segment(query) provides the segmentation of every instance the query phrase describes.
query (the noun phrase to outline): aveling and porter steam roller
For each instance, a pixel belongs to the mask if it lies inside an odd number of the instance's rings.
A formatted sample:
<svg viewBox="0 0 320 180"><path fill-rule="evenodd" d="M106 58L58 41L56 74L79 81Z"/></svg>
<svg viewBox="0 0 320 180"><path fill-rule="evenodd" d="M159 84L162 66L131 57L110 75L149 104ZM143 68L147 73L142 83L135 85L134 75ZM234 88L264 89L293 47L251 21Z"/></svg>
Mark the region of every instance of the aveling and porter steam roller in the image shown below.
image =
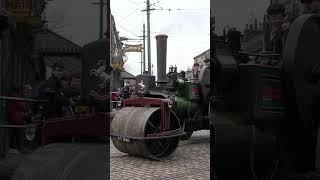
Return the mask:
<svg viewBox="0 0 320 180"><path fill-rule="evenodd" d="M165 73L166 61L166 35L157 35L158 67L158 81L155 83L155 77L147 75L139 75L137 79L138 91L141 96L124 100L122 109L117 113L112 121L110 130L113 143L118 150L131 154L156 159L165 157L173 153L179 143L179 138L194 130L211 129L213 159L211 167L214 173L212 178L219 180L260 180L270 179L289 180L320 179L320 134L318 121L319 117L318 113L320 106L320 61L319 56L320 46L316 45L320 42L320 17L316 15L303 15L296 19L291 26L288 34L283 56L270 53L249 53L241 51L239 31L230 30L226 36L213 36L211 50L212 54L211 65L213 72L212 87L210 92L209 81L209 67L204 67L199 74L199 78L188 81L171 67L167 77Z"/></svg>
<svg viewBox="0 0 320 180"><path fill-rule="evenodd" d="M284 49L283 56L267 53L251 53L241 52L239 32L232 30L226 36L214 36L212 50L213 58L213 93L212 108L214 115L214 126L211 136L213 140L213 162L214 178L220 180L261 180L270 179L289 180L320 179L320 155L318 119L320 89L319 82L320 78L320 60L319 56L320 48L320 17L316 15L303 15L296 19L290 28Z"/></svg>
<svg viewBox="0 0 320 180"><path fill-rule="evenodd" d="M155 82L155 77L147 74L142 74L137 76L136 81L138 97L134 97L123 100L123 108L116 113L111 124L110 135L115 146L119 150L126 153L139 156L155 159L163 158L174 152L178 145L180 137L189 138L193 131L210 128L209 98L210 96L210 67L204 66L199 73L199 78L187 80L183 73L177 73L177 68L170 66L168 75L166 72L167 35L156 35L157 45L157 67L158 80Z"/></svg>

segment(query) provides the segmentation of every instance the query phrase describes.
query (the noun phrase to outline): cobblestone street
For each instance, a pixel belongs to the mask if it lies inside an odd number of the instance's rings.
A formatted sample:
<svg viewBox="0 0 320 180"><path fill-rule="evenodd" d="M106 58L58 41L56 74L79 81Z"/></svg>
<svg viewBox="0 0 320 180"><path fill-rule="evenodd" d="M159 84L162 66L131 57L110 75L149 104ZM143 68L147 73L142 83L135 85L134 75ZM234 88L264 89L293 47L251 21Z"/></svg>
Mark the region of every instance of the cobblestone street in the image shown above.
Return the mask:
<svg viewBox="0 0 320 180"><path fill-rule="evenodd" d="M138 180L139 179L163 180L168 179L168 180L175 179L189 179L210 180L210 131L204 130L195 132L189 140L185 141L180 141L179 147L176 150L172 155L160 161L158 161L131 156L127 154L119 152L113 145L111 140L110 146L111 145L110 153L111 157L110 162L110 180L134 179Z"/></svg>

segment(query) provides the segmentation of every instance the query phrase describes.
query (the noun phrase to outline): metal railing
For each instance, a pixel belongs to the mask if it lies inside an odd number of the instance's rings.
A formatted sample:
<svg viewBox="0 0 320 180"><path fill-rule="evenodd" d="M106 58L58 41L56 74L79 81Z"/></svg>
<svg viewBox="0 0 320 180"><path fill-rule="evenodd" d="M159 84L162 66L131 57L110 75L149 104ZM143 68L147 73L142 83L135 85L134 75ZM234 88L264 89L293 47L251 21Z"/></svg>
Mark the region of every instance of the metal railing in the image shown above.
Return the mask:
<svg viewBox="0 0 320 180"><path fill-rule="evenodd" d="M0 96L0 100L13 100L18 101L33 102L38 102L45 103L49 101L46 100L42 100L36 99L26 98L14 97L4 96Z"/></svg>
<svg viewBox="0 0 320 180"><path fill-rule="evenodd" d="M0 96L0 101L6 101L10 100L17 101L21 101L33 103L45 103L49 102L47 100L43 100L27 98L14 97L6 96ZM30 126L27 125L12 125L10 124L0 123L0 128L26 128ZM0 107L3 109L4 109L7 107L5 106Z"/></svg>

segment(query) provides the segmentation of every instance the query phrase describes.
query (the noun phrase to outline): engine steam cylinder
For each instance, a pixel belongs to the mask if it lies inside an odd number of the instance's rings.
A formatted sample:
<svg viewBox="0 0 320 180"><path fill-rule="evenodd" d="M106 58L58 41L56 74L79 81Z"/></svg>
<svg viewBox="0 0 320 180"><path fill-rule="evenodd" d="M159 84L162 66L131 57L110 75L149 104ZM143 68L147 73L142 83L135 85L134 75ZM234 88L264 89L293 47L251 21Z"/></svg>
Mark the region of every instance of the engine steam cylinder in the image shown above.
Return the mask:
<svg viewBox="0 0 320 180"><path fill-rule="evenodd" d="M168 36L163 34L161 34L156 36L157 46L157 71L158 79L157 83L159 83L161 88L162 87L164 86L162 85L168 82L166 79L166 65L167 47L167 40Z"/></svg>

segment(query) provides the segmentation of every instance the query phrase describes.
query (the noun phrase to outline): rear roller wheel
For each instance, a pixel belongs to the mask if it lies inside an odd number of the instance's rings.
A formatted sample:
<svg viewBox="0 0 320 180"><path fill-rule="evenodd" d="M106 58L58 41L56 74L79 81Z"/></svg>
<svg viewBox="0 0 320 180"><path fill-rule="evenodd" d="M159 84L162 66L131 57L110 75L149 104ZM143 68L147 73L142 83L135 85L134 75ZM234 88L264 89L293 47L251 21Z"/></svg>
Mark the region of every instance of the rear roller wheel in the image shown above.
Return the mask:
<svg viewBox="0 0 320 180"><path fill-rule="evenodd" d="M149 148L150 153L156 157L160 158L163 157L170 155L176 148L178 144L178 137L174 138L168 138L164 139L152 140L146 141L146 143ZM145 135L155 133L159 133L160 131L160 120L157 118L160 117L160 113L159 116L157 115L154 116L147 121L147 124L145 130L146 131ZM179 124L177 124L177 119L173 118L175 120L170 122L173 123L171 127L172 129L176 129L179 128Z"/></svg>

